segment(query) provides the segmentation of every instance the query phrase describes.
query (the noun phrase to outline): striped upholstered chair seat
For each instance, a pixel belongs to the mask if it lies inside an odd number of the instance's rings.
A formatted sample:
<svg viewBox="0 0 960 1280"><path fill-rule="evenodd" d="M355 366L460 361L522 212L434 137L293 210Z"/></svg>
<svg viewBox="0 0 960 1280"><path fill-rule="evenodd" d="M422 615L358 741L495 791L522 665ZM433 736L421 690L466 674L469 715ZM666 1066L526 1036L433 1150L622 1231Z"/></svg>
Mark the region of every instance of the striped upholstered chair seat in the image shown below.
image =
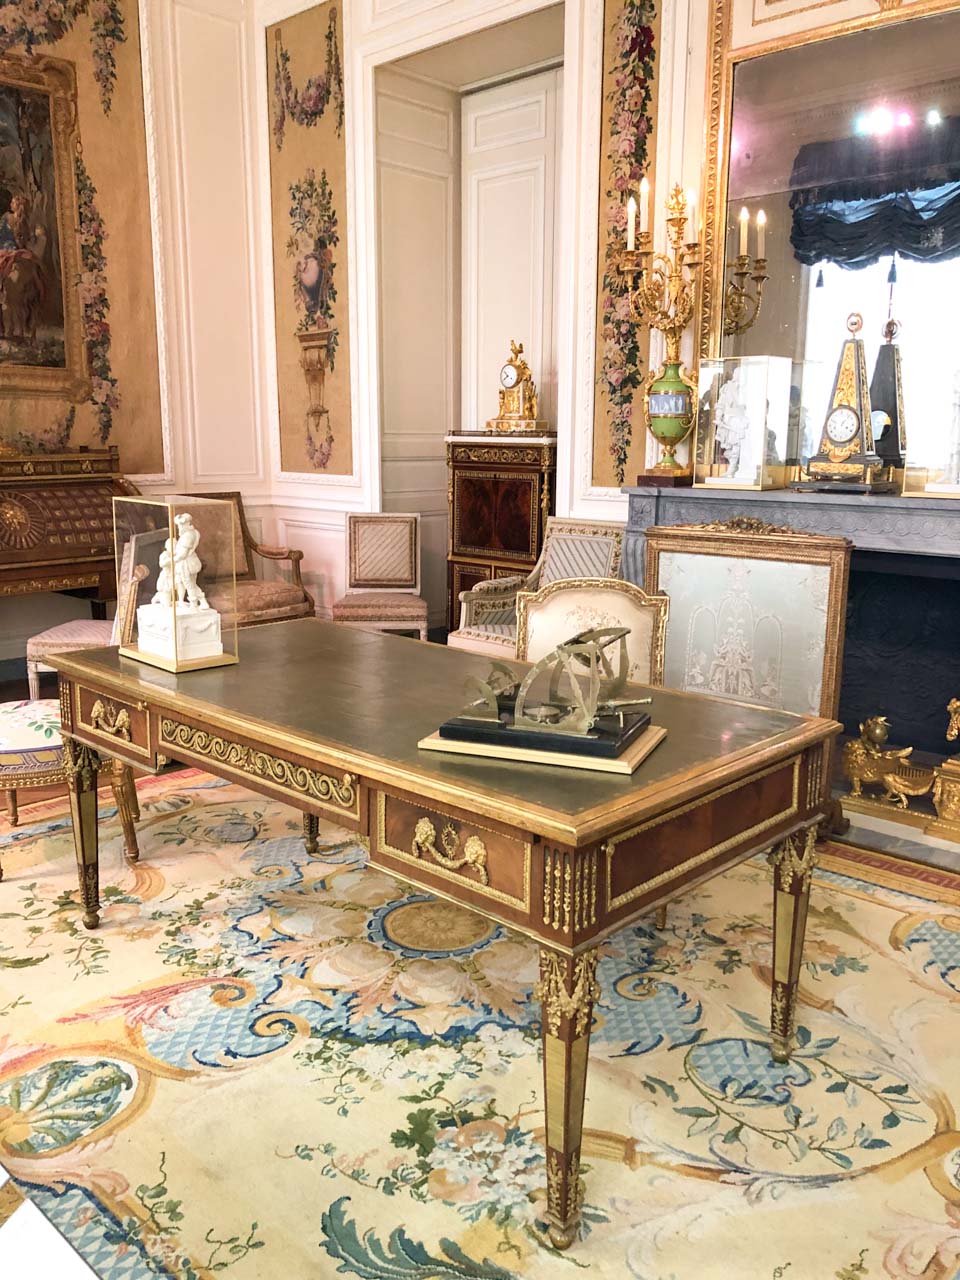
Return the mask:
<svg viewBox="0 0 960 1280"><path fill-rule="evenodd" d="M347 518L347 592L331 606L333 620L353 627L383 631L416 631L422 640L427 640L428 604L420 595L420 519L418 514L377 513L373 514L350 514Z"/></svg>
<svg viewBox="0 0 960 1280"><path fill-rule="evenodd" d="M473 588L460 594L461 612L459 629L448 636L449 646L498 657L511 657L515 655L517 628L517 596L520 591L532 592L560 580L590 580L619 577L623 532L623 525L609 522L587 522L550 516L547 523L541 557L528 576L519 575L480 582Z"/></svg>

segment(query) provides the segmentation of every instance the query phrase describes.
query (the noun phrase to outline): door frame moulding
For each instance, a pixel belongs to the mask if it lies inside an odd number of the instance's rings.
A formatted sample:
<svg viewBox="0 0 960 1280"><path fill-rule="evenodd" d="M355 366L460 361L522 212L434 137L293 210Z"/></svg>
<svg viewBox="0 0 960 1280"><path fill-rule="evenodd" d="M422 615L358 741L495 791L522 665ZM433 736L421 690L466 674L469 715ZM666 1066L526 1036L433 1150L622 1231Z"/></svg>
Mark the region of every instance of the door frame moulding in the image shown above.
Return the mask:
<svg viewBox="0 0 960 1280"><path fill-rule="evenodd" d="M317 0L254 0L250 45L256 87L254 121L258 181L261 348L263 371L260 409L270 444L276 498L311 495L329 509L380 509L380 352L376 208L376 113L374 81L377 66L550 6L557 0L341 0L344 40L346 191L353 474L346 476L283 472L280 461L271 214L266 27L313 7ZM561 163L555 308L557 360L558 512L585 515L599 506L608 518L613 504L627 508L618 490L591 487L593 438L599 193L599 145L603 81L603 0L565 0Z"/></svg>

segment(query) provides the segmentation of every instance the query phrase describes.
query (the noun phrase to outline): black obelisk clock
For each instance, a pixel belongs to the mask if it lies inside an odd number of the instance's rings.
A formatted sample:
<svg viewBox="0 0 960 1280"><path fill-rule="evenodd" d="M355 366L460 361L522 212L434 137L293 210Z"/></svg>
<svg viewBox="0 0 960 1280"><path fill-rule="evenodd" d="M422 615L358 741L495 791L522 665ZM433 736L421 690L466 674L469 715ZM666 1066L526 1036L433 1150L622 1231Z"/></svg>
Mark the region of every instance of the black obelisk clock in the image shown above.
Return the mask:
<svg viewBox="0 0 960 1280"><path fill-rule="evenodd" d="M889 468L877 454L874 441L871 416L871 403L863 341L857 336L862 327L862 317L855 313L848 317L847 326L850 335L842 345L830 401L825 418L818 452L810 458L806 468L810 480L797 487L812 488L820 491L875 492L892 492L894 488Z"/></svg>
<svg viewBox="0 0 960 1280"><path fill-rule="evenodd" d="M900 327L897 321L891 318L884 325L883 334L885 341L879 349L870 386L874 443L878 455L883 463L895 469L903 469L906 450L906 433L900 348L894 340Z"/></svg>

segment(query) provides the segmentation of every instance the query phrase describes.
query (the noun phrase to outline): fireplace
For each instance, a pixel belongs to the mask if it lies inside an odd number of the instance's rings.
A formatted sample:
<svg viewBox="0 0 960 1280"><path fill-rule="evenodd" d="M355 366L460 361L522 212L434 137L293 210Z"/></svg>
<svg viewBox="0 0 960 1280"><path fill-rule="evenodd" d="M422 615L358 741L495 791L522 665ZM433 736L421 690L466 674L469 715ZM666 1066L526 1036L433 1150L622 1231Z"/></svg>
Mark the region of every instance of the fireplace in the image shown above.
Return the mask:
<svg viewBox="0 0 960 1280"><path fill-rule="evenodd" d="M642 585L646 528L655 525L705 523L745 514L775 525L851 539L853 546L839 716L848 734L857 735L859 722L874 714L886 714L892 725L891 741L937 755L954 754L958 745L945 742L947 701L960 695L960 501L890 496L779 491L662 490L629 487L629 512L623 559L623 577Z"/></svg>

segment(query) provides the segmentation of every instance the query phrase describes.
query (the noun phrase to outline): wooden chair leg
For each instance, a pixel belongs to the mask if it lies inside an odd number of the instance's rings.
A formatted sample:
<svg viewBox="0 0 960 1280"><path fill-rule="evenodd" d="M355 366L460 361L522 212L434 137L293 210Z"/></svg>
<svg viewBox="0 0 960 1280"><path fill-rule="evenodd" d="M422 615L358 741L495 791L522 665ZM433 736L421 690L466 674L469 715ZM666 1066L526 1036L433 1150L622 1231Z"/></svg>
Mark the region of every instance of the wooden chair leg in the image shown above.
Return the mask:
<svg viewBox="0 0 960 1280"><path fill-rule="evenodd" d="M139 851L135 826L129 801L125 775L128 771L128 767L118 760L113 760L111 771L111 784L123 832L125 857L132 863L139 860Z"/></svg>
<svg viewBox="0 0 960 1280"><path fill-rule="evenodd" d="M18 806L17 793L16 789L7 789L7 805L10 824L13 828L18 825Z"/></svg>
<svg viewBox="0 0 960 1280"><path fill-rule="evenodd" d="M132 770L129 766L124 766L124 785L132 818L135 823L139 821L141 817L138 795L134 776Z"/></svg>
<svg viewBox="0 0 960 1280"><path fill-rule="evenodd" d="M39 664L32 661L28 661L27 666L29 696L31 700L39 700L40 696L39 673Z"/></svg>
<svg viewBox="0 0 960 1280"><path fill-rule="evenodd" d="M667 923L667 919L668 903L662 903L656 908L655 925L658 930L665 930Z"/></svg>

